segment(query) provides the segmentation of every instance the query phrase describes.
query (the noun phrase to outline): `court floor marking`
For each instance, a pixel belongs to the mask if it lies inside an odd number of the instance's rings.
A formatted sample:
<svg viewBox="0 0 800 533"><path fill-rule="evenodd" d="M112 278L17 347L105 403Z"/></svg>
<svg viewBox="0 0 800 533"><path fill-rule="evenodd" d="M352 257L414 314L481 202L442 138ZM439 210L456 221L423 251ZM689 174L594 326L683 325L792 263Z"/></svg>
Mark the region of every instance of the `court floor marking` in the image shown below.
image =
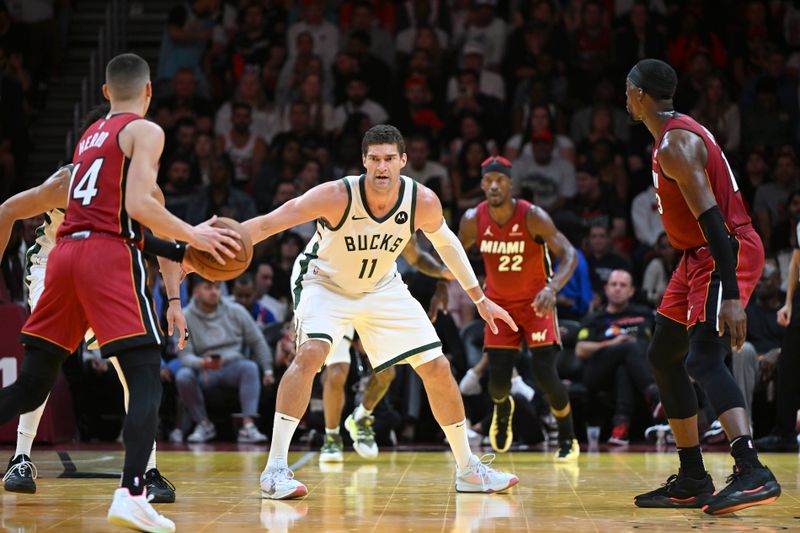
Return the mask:
<svg viewBox="0 0 800 533"><path fill-rule="evenodd" d="M398 488L407 474L411 467L414 463L418 457L418 453L414 452L412 457L405 469L399 480L395 484L390 495L382 509L380 514L377 519L373 528L373 533L377 530L383 517L393 498Z"/></svg>
<svg viewBox="0 0 800 533"><path fill-rule="evenodd" d="M525 498L521 496L521 490L522 480L521 478L518 484L517 483L515 494L513 495L520 504L520 506L524 520L525 520L526 531L531 531L530 525L528 521L528 515L525 509ZM511 463L512 472L516 472L517 468L514 461L514 454L506 454Z"/></svg>

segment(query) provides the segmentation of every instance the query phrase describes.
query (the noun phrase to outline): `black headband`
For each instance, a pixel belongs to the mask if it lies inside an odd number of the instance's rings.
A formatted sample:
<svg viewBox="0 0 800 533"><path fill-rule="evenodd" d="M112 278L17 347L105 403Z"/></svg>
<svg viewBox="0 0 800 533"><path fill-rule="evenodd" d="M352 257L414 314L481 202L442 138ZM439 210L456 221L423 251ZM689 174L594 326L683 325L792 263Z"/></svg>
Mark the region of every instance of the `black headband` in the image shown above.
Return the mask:
<svg viewBox="0 0 800 533"><path fill-rule="evenodd" d="M511 167L503 164L495 157L492 161L482 166L481 171L482 177L489 173L495 172L511 177Z"/></svg>
<svg viewBox="0 0 800 533"><path fill-rule="evenodd" d="M655 99L660 100L672 100L677 84L677 78L673 69L667 64L661 61L645 59L634 65L628 74L627 78L637 87Z"/></svg>

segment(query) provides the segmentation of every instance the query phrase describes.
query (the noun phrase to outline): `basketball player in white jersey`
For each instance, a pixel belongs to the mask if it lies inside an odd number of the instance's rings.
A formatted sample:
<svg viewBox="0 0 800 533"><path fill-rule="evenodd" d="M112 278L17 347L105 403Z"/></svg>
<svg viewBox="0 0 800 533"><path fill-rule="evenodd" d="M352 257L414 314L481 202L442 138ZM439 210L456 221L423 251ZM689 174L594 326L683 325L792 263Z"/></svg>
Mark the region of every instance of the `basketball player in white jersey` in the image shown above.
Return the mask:
<svg viewBox="0 0 800 533"><path fill-rule="evenodd" d="M321 184L270 213L244 222L255 243L298 224L317 219L317 231L304 252L298 275L293 284L298 351L279 386L272 443L267 464L259 480L263 498L278 499L306 496L307 488L294 478L287 461L290 440L308 404L314 375L351 324L356 328L375 372L401 362L411 364L423 381L434 416L444 431L457 462L456 491L492 493L507 490L519 481L515 475L497 471L471 453L460 393L433 327L422 307L411 295L397 272L395 261L418 228L423 231L458 282L465 289L492 330L497 331L495 320L502 320L516 331L516 326L507 312L485 297L459 241L445 223L439 198L429 189L400 174L407 159L403 137L394 126L378 125L367 131L362 142L362 160L367 174Z"/></svg>
<svg viewBox="0 0 800 533"><path fill-rule="evenodd" d="M334 463L343 461L343 441L339 433L340 429L342 411L345 401L345 386L350 368L350 348L354 339L355 331L351 324L336 349L328 355L322 377L323 391L323 409L325 425L325 435L319 458L320 463ZM346 418L345 427L353 441L353 448L363 458L374 459L379 452L372 426L373 420L372 411L365 408L365 404L375 406L385 395L395 376L394 367L389 367L379 373L372 372L364 393L364 399L354 412ZM408 264L424 274L433 278L450 280L454 279L448 269L418 245L417 239L412 235L411 240L406 246L401 254ZM296 280L304 254L300 254L295 262L291 278ZM432 300L429 312L433 318L438 310L437 302Z"/></svg>
<svg viewBox="0 0 800 533"><path fill-rule="evenodd" d="M44 212L45 223L36 229L36 242L27 252L26 273L25 283L28 287L30 309L35 307L44 289L45 275L48 255L56 243L56 235L64 216L71 175L71 165L63 166L39 186L17 194L0 205L0 256L6 248L13 223L17 220L28 218ZM16 452L9 462L8 468L3 480L5 490L12 492L36 493L36 468L30 457L33 442L47 401L33 411L21 415L18 427ZM156 466L156 447L155 442L147 466L146 479L148 494L153 496L151 501L155 503L172 503L175 499L174 486L160 474ZM180 264L159 259L163 278L169 294L179 294ZM185 323L179 299L169 305L167 316L171 336L174 325L179 331L180 345L185 342ZM97 349L98 345L91 328L85 335L88 350ZM118 376L122 376L116 356L110 358ZM124 393L126 411L128 403L128 390L126 382L121 379ZM159 190L153 192L163 204L163 196Z"/></svg>

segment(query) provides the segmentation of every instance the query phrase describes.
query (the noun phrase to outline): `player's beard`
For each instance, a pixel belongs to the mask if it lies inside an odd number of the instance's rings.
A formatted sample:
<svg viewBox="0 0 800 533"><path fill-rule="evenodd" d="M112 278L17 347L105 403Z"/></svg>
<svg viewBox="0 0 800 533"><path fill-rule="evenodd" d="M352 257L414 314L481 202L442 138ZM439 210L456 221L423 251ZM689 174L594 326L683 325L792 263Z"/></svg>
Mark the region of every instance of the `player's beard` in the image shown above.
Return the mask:
<svg viewBox="0 0 800 533"><path fill-rule="evenodd" d="M637 117L634 115L632 110L627 106L626 105L626 110L629 118L632 123L639 123L643 122L642 118L641 117Z"/></svg>

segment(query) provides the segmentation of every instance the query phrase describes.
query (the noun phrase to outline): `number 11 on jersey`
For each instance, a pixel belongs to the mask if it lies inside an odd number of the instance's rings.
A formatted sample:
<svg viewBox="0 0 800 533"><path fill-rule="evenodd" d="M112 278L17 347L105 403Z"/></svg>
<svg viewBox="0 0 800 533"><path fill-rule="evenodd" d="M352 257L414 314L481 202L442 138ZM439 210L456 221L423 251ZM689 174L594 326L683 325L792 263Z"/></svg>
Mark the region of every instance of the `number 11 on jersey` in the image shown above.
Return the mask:
<svg viewBox="0 0 800 533"><path fill-rule="evenodd" d="M363 279L367 270L369 264L369 272L366 277L371 278L375 270L377 263L377 259L371 259L373 260L366 259L362 259L362 264L359 276L358 275L359 279Z"/></svg>

